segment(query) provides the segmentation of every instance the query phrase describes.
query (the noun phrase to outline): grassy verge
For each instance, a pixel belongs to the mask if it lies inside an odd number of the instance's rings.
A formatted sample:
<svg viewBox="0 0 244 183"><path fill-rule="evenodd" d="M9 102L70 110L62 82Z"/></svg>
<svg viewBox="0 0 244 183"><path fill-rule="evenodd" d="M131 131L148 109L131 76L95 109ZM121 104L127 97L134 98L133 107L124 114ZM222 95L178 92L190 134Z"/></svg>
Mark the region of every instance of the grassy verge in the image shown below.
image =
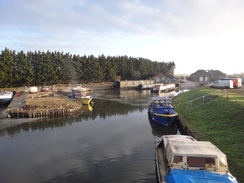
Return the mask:
<svg viewBox="0 0 244 183"><path fill-rule="evenodd" d="M201 87L179 95L173 100L173 104L176 110L179 114L182 121L190 128L194 135L196 139L201 140L206 140L210 141L223 151L227 155L229 167L231 172L237 179L239 183L244 183L244 176L243 172L244 168L244 95L232 92L228 92L228 97L222 89L218 94L217 90L204 87ZM189 101L212 92L215 91L215 92L205 97L192 102L187 102Z"/></svg>

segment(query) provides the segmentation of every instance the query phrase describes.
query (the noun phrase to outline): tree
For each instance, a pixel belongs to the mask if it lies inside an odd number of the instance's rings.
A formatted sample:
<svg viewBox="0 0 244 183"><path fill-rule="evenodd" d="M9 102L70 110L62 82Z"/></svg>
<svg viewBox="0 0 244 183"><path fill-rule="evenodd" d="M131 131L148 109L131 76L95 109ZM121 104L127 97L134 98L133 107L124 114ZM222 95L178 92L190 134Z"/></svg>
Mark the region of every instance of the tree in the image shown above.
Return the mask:
<svg viewBox="0 0 244 183"><path fill-rule="evenodd" d="M15 65L14 63L15 51L12 51L6 48L2 52L0 58L0 87L10 87L14 86L14 69Z"/></svg>
<svg viewBox="0 0 244 183"><path fill-rule="evenodd" d="M20 86L29 85L47 85L59 83L80 82L93 82L114 81L118 75L123 80L132 80L149 79L159 73L162 73L170 77L174 76L175 62L162 62L152 61L148 59L123 56L111 57L102 55L97 58L92 55L88 56L71 55L70 53L56 52L49 52L51 51L43 52L38 51L25 53L22 51L17 53L6 48L0 53L0 87Z"/></svg>

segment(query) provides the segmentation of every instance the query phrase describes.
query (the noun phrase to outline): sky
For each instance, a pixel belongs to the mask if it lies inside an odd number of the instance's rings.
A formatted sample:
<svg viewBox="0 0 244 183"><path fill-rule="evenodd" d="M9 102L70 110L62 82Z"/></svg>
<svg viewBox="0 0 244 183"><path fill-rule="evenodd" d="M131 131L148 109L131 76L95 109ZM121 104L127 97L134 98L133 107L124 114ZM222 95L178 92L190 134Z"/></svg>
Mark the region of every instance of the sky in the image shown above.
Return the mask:
<svg viewBox="0 0 244 183"><path fill-rule="evenodd" d="M87 55L124 56L141 57L155 61L174 62L176 66L175 70L175 74L190 74L200 69L212 70L219 70L227 74L244 73L244 55L243 51L244 39L244 0L121 0L117 1L113 0L23 0L0 0L0 50L9 49L18 51L59 51L72 54Z"/></svg>

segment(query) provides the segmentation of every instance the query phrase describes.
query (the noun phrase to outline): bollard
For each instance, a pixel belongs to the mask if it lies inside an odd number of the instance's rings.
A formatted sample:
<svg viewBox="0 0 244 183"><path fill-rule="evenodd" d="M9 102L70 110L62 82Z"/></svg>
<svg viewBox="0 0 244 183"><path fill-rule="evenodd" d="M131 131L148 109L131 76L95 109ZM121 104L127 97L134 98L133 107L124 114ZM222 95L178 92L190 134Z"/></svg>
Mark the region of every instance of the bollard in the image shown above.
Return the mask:
<svg viewBox="0 0 244 183"><path fill-rule="evenodd" d="M229 95L227 90L227 92L226 95L227 93L226 99L229 99Z"/></svg>

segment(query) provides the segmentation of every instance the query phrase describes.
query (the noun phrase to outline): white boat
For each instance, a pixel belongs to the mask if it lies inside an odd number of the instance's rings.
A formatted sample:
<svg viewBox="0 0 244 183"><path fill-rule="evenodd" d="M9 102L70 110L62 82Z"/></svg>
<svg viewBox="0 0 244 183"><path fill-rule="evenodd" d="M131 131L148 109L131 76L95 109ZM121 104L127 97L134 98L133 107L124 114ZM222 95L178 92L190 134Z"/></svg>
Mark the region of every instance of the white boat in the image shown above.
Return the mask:
<svg viewBox="0 0 244 183"><path fill-rule="evenodd" d="M0 92L0 105L8 105L11 101L13 97L13 92Z"/></svg>
<svg viewBox="0 0 244 183"><path fill-rule="evenodd" d="M237 183L236 178L231 175L228 169L228 165L226 155L214 145L210 142L206 141L198 141L191 136L177 135L166 135L156 139L156 147L155 152L156 162L156 167L158 182L163 183L180 183L185 182L194 183L192 182L201 183L207 183L205 182L217 183L221 182L226 183Z"/></svg>
<svg viewBox="0 0 244 183"><path fill-rule="evenodd" d="M164 92L166 92L170 91L175 90L175 84L166 84L160 83L162 84L158 83L155 83L153 89L152 87L151 92L161 93L163 91Z"/></svg>
<svg viewBox="0 0 244 183"><path fill-rule="evenodd" d="M141 84L137 86L136 89L139 90L150 90L156 85L152 84Z"/></svg>

